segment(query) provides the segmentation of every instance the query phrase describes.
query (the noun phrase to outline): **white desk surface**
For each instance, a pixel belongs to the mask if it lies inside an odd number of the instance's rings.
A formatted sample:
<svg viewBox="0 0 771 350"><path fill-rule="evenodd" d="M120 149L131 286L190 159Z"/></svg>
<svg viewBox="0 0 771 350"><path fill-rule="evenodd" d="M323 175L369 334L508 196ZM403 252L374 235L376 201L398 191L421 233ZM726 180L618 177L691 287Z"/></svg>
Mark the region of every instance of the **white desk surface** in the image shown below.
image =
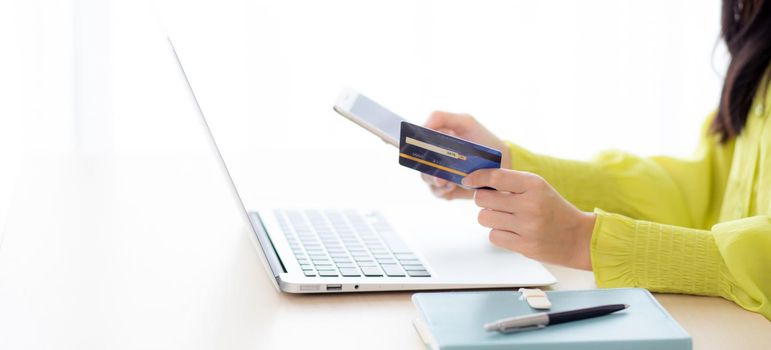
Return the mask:
<svg viewBox="0 0 771 350"><path fill-rule="evenodd" d="M52 156L28 158L12 206L0 252L0 349L250 349L318 347L352 348L417 349L423 347L410 323L415 316L409 293L393 293L295 296L275 291L248 239L221 177L210 164L194 157L121 158ZM658 299L694 338L694 349L762 349L771 344L771 322L722 299L676 295L657 295ZM554 289L582 289L595 287L591 273L550 266L559 281Z"/></svg>

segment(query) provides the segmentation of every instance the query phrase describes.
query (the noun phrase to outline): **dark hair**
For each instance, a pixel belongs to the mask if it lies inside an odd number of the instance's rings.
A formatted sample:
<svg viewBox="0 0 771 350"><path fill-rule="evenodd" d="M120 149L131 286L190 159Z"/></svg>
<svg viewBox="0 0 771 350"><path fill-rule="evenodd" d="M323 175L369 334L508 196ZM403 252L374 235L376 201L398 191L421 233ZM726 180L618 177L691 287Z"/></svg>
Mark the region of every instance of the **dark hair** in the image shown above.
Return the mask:
<svg viewBox="0 0 771 350"><path fill-rule="evenodd" d="M712 124L712 131L719 135L723 143L739 135L745 126L752 102L771 60L771 0L722 0L722 35L731 57L727 71L722 91L717 115Z"/></svg>

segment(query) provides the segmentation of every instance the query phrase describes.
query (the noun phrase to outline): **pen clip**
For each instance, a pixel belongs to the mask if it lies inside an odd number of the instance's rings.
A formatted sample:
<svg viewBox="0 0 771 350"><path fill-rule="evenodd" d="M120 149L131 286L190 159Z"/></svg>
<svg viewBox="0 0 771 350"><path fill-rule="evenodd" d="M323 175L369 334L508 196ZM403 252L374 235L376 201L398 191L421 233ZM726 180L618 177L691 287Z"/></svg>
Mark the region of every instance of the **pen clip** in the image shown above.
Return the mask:
<svg viewBox="0 0 771 350"><path fill-rule="evenodd" d="M547 310L551 308L551 303L546 293L540 289L536 288L532 289L525 288L521 288L518 290L520 293L520 298L526 301L531 308L541 310Z"/></svg>
<svg viewBox="0 0 771 350"><path fill-rule="evenodd" d="M520 332L545 328L545 325L541 324L537 325L522 327L500 328L499 327L498 332L505 334L516 333Z"/></svg>

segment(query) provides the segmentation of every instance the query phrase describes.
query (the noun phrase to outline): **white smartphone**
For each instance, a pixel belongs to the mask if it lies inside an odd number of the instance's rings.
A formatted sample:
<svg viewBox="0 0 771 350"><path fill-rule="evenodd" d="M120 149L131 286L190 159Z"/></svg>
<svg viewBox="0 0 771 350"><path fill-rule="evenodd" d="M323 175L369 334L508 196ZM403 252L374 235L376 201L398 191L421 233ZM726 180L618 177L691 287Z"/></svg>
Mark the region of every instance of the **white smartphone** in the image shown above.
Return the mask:
<svg viewBox="0 0 771 350"><path fill-rule="evenodd" d="M399 146L399 141L401 122L406 120L398 115L378 104L369 98L350 88L345 88L341 92L333 108L336 112L371 132L379 137L385 142L397 147Z"/></svg>

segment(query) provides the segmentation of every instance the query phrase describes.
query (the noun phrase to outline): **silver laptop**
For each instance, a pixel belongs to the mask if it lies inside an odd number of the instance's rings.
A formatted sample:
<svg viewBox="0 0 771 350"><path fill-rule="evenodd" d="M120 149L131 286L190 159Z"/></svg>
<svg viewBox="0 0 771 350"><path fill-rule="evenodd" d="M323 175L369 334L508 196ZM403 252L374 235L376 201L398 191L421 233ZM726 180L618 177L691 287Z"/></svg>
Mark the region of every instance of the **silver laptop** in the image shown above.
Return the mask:
<svg viewBox="0 0 771 350"><path fill-rule="evenodd" d="M540 263L515 253L496 248L476 232L469 234L469 230L445 217L437 221L446 222L447 226L428 225L413 230L420 232L400 232L394 228L400 220L413 222L408 227L420 227L415 218L407 215L388 217L376 210L318 208L314 209L285 209L247 210L235 186L172 43L169 38L169 45L195 106L209 142L233 193L250 224L252 241L279 290L291 293L323 293L442 289L498 288L550 285L557 281Z"/></svg>

